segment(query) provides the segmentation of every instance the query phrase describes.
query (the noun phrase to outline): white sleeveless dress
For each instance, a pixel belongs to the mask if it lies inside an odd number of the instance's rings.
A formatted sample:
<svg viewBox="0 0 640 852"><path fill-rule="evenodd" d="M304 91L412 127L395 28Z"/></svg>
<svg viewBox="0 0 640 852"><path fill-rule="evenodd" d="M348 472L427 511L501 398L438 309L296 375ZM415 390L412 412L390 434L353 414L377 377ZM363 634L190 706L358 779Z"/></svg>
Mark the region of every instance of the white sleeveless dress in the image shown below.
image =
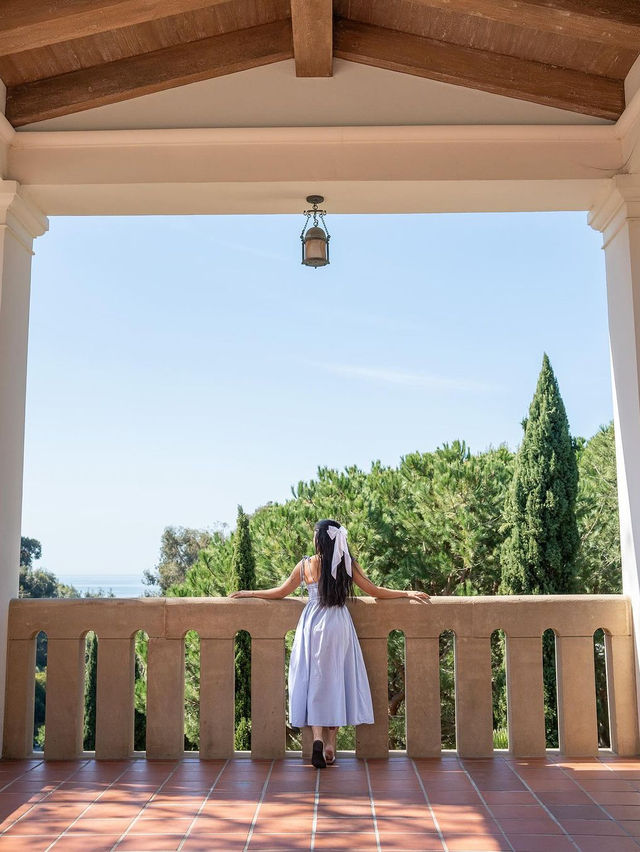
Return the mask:
<svg viewBox="0 0 640 852"><path fill-rule="evenodd" d="M348 725L373 724L374 718L369 682L358 638L347 606L323 607L319 603L317 583L304 583L304 561L301 571L302 587L307 586L309 597L298 623L289 663L289 721L292 726L299 727L314 725L327 727Z"/></svg>

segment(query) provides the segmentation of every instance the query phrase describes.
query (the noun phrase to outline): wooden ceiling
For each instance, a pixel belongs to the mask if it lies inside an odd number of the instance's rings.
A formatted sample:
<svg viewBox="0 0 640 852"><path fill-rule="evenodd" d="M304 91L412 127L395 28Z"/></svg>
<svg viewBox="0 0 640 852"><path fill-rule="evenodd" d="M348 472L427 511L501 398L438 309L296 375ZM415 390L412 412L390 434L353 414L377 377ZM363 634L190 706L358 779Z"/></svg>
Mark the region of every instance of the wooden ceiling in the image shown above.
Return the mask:
<svg viewBox="0 0 640 852"><path fill-rule="evenodd" d="M331 77L334 57L613 120L624 110L624 79L640 51L640 0L309 0L2 0L0 7L0 77L7 86L7 118L15 127L291 58L299 77Z"/></svg>

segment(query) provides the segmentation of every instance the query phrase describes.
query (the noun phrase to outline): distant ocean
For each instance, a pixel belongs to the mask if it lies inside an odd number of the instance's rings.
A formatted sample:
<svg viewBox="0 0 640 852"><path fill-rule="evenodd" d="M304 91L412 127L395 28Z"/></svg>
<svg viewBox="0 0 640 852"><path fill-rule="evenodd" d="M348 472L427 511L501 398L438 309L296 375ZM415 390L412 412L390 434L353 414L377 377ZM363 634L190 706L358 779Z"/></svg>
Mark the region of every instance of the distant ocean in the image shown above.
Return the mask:
<svg viewBox="0 0 640 852"><path fill-rule="evenodd" d="M144 586L141 580L135 580L125 577L113 577L111 581L106 580L102 581L85 576L65 576L59 577L59 582L74 586L82 595L86 592L97 592L100 588L106 593L112 592L117 598L128 597L136 597L143 596L145 591L148 587Z"/></svg>

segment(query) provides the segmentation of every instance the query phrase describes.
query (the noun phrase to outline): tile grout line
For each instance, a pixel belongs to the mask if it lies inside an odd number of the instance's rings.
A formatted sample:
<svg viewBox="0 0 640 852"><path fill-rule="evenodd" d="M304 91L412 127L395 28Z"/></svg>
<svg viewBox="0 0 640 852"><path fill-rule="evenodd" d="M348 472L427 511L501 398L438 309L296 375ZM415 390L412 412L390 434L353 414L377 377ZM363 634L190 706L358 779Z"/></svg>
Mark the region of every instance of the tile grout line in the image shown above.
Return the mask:
<svg viewBox="0 0 640 852"><path fill-rule="evenodd" d="M576 849L580 849L577 843L569 832L564 827L541 799L522 776L513 767L510 762L505 761L506 764L526 788L534 797L547 814L554 821Z"/></svg>
<svg viewBox="0 0 640 852"><path fill-rule="evenodd" d="M448 848L445 839L430 801L422 779L419 774L418 769L413 758L411 758L411 762L426 803L440 840L442 844L444 852L448 852Z"/></svg>
<svg viewBox="0 0 640 852"><path fill-rule="evenodd" d="M371 783L369 768L367 759L365 757L364 763L368 787L371 811L377 848L378 852L381 852L381 844L375 808L374 798Z"/></svg>
<svg viewBox="0 0 640 852"><path fill-rule="evenodd" d="M456 756L457 761L462 771L463 771L470 782L483 805L490 815L499 829L512 852L515 852L515 848L507 836L499 821L498 821L482 793L471 775L463 764L459 755Z"/></svg>
<svg viewBox="0 0 640 852"><path fill-rule="evenodd" d="M110 852L117 849L118 845L125 839L148 806L157 796L180 767L183 761L178 761L174 768L160 785L156 789L148 800L144 804L137 815L129 824L125 830L111 848Z"/></svg>
<svg viewBox="0 0 640 852"><path fill-rule="evenodd" d="M99 801L100 798L119 781L122 776L126 774L130 767L127 766L116 778L105 787L95 799L91 800L75 819L71 821L64 831L60 833L56 839L45 848L44 852L49 852L62 837L68 833L68 832L90 808L95 802Z"/></svg>
<svg viewBox="0 0 640 852"><path fill-rule="evenodd" d="M17 781L25 778L31 770L35 768L44 761L38 761L35 766L31 767L23 772L19 775L14 778L6 784L0 788L0 793L4 792L13 784Z"/></svg>
<svg viewBox="0 0 640 852"><path fill-rule="evenodd" d="M607 762L598 757L598 761L604 765L610 772L614 773L614 777L616 777L614 769L610 766L609 762ZM639 846L640 844L640 838L630 835ZM634 792L640 792L639 788L634 788ZM589 792L585 790L586 795L590 795ZM614 821L618 824L620 822L617 820ZM619 779L623 781L625 779ZM628 781L624 783L629 783ZM623 828L623 830L627 830Z"/></svg>
<svg viewBox="0 0 640 852"><path fill-rule="evenodd" d="M317 822L319 799L320 777L320 770L316 769L316 781L314 795L314 805L310 843L310 852L313 852L315 845L315 841L317 826Z"/></svg>
<svg viewBox="0 0 640 852"><path fill-rule="evenodd" d="M219 780L229 763L229 759L227 759L221 768L213 783L208 790L204 799L193 818L186 831L180 843L177 848L176 852L180 852L188 838L191 831L203 809L216 787Z"/></svg>
<svg viewBox="0 0 640 852"><path fill-rule="evenodd" d="M607 819L617 825L625 831L628 837L635 841L637 845L640 839L632 835L621 825L619 820L613 818L606 809L606 807L597 802L585 788L575 779L570 775L567 772L562 765L558 764L560 771L573 783L606 815Z"/></svg>
<svg viewBox="0 0 640 852"><path fill-rule="evenodd" d="M265 796L267 788L273 769L276 760L272 760L264 783L262 789L259 801L258 801L245 843L243 848L243 852L247 852L250 843L252 838L254 829L258 818L259 812Z"/></svg>
<svg viewBox="0 0 640 852"><path fill-rule="evenodd" d="M59 789L62 784L67 782L78 770L76 769L66 776L47 793L42 798L31 804L31 806L22 814L18 817L5 828L0 831L0 837L4 836L10 829L30 813L36 805L44 803L55 791ZM85 761L85 767L88 761Z"/></svg>

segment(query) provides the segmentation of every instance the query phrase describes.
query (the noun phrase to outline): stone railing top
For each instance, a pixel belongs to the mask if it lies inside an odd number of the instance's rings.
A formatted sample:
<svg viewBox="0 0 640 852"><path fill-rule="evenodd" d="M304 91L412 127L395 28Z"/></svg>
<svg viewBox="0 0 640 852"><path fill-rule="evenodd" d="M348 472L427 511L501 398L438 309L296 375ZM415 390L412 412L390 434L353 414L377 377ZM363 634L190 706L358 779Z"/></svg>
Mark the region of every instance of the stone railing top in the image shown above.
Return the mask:
<svg viewBox="0 0 640 852"><path fill-rule="evenodd" d="M296 626L305 599L292 597L281 600L212 598L158 598L125 599L13 599L9 611L9 640L28 640L43 630L50 639L77 639L91 629L101 638L126 638L143 629L150 637L181 639L187 631L194 630L203 638L231 638L239 630L247 630L254 638L279 639ZM631 612L629 598L621 595L595 595L535 596L514 596L434 597L427 603L404 599L379 600L361 597L348 604L360 638L385 637L393 629L401 630L409 637L433 637L451 629L460 637L485 637L500 628L510 637L540 636L549 627L561 636L590 636L600 627L612 635L631 635Z"/></svg>

